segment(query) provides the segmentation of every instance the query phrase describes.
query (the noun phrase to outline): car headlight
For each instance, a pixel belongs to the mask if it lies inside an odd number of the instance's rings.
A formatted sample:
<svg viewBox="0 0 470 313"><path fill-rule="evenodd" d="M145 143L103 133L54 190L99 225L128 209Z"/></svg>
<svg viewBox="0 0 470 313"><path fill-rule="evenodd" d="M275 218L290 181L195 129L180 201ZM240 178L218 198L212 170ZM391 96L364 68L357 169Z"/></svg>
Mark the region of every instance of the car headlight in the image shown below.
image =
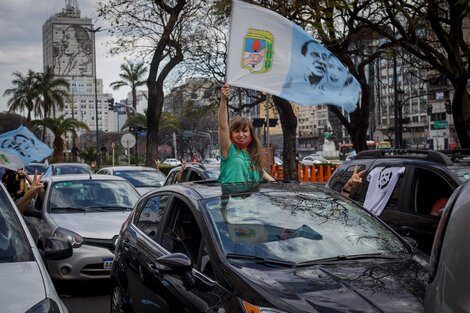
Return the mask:
<svg viewBox="0 0 470 313"><path fill-rule="evenodd" d="M286 312L276 309L272 308L260 307L249 303L241 299L242 305L246 313L286 313Z"/></svg>
<svg viewBox="0 0 470 313"><path fill-rule="evenodd" d="M53 300L49 298L46 298L27 311L26 313L57 313L61 312L57 303Z"/></svg>
<svg viewBox="0 0 470 313"><path fill-rule="evenodd" d="M81 236L74 232L64 228L63 228L58 227L54 232L53 236L56 237L63 238L69 240L71 243L73 248L77 248L81 246L82 245L84 240Z"/></svg>

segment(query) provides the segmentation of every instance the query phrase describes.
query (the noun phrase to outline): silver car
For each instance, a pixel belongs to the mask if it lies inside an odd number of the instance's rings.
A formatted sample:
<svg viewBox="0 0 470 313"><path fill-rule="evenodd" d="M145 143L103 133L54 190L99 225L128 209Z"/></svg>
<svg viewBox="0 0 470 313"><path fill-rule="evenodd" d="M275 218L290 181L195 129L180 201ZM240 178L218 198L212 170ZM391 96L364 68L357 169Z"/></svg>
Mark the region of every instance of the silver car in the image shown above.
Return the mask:
<svg viewBox="0 0 470 313"><path fill-rule="evenodd" d="M425 312L432 313L459 313L470 312L470 271L468 267L470 263L470 248L468 242L470 235L470 181L468 181L454 191L441 215L439 223L434 240L433 247L430 259L430 270L425 302Z"/></svg>
<svg viewBox="0 0 470 313"><path fill-rule="evenodd" d="M38 218L30 218L30 228L34 228L44 238L51 236L68 239L72 243L73 249L73 256L67 259L56 261L48 261L48 268L51 278L69 280L100 279L109 277L111 267L114 257L113 252L120 228L140 196L134 187L126 180L117 176L101 175L61 175L44 178L45 192L43 199L37 197L35 207L39 211Z"/></svg>
<svg viewBox="0 0 470 313"><path fill-rule="evenodd" d="M135 166L115 166L113 167L105 167L100 169L96 174L113 175L122 177L129 181L136 189L142 195L149 191L153 190L155 188L163 186L165 181L166 177L163 173L156 169L151 167Z"/></svg>
<svg viewBox="0 0 470 313"><path fill-rule="evenodd" d="M48 238L46 248L41 251L37 248L24 220L15 207L13 202L2 184L0 184L0 219L0 311L4 313L35 312L68 312L67 308L60 299L48 274L42 259L41 252L47 259L68 258L72 253L72 247L68 241L57 238Z"/></svg>
<svg viewBox="0 0 470 313"><path fill-rule="evenodd" d="M323 157L324 156L316 155L310 155L305 157L304 157L302 161L301 160L301 165L306 165L308 166L322 164L330 164L331 162Z"/></svg>

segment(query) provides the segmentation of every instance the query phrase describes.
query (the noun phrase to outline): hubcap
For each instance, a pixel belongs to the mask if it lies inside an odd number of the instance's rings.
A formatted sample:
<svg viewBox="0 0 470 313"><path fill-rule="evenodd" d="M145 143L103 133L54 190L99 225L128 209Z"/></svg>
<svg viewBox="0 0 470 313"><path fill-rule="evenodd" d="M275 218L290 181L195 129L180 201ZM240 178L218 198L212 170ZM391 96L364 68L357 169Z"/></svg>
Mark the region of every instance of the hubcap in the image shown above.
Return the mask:
<svg viewBox="0 0 470 313"><path fill-rule="evenodd" d="M124 310L122 296L120 288L117 286L116 285L113 289L112 299L111 312L114 313L124 313Z"/></svg>

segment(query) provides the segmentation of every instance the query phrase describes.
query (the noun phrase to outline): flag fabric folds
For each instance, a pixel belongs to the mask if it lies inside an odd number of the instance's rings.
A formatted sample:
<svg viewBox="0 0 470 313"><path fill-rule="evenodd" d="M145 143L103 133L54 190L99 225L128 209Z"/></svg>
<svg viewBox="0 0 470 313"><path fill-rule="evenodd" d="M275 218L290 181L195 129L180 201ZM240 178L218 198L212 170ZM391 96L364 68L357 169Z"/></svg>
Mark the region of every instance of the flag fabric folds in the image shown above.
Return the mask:
<svg viewBox="0 0 470 313"><path fill-rule="evenodd" d="M35 136L27 127L22 126L17 129L0 135L0 150L11 155L17 155L25 165L26 165L34 161L41 161L52 154L52 150Z"/></svg>
<svg viewBox="0 0 470 313"><path fill-rule="evenodd" d="M23 162L15 152L14 154L0 150L0 167L4 167L8 169L16 171L17 169L22 168L25 166Z"/></svg>
<svg viewBox="0 0 470 313"><path fill-rule="evenodd" d="M329 104L338 106L351 113L356 109L360 93L360 85L345 66L333 54L297 25L276 13L264 8L237 0L233 0L230 33L226 73L226 82L233 86L257 90L275 95L304 106Z"/></svg>

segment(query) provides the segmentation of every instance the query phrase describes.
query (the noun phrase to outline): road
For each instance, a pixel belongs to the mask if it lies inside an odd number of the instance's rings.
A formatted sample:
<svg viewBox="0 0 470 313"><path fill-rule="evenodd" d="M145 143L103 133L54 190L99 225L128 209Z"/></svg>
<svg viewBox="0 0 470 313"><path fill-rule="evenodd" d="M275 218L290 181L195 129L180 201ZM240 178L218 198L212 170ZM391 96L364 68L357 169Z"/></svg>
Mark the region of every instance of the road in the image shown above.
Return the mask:
<svg viewBox="0 0 470 313"><path fill-rule="evenodd" d="M89 282L85 281L74 281L72 282L54 281L55 287L60 297L67 307L70 313L110 313L110 288L108 280L103 280L101 281L93 281Z"/></svg>

